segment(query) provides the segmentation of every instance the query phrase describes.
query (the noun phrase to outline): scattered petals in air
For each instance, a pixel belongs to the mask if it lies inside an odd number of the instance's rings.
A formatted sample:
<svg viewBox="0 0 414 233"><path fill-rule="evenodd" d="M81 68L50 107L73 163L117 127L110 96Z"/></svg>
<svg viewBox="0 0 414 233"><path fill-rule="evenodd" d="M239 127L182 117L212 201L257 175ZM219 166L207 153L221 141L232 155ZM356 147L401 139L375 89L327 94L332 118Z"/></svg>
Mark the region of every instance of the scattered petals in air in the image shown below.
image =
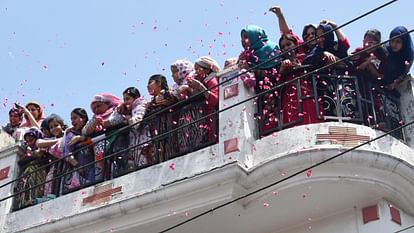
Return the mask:
<svg viewBox="0 0 414 233"><path fill-rule="evenodd" d="M175 170L176 166L176 165L173 161L169 166L169 167L171 170Z"/></svg>
<svg viewBox="0 0 414 233"><path fill-rule="evenodd" d="M266 207L270 207L270 204L265 202L263 203L263 207L268 208Z"/></svg>
<svg viewBox="0 0 414 233"><path fill-rule="evenodd" d="M8 99L9 98L5 97L3 99L3 106L6 107L7 107Z"/></svg>
<svg viewBox="0 0 414 233"><path fill-rule="evenodd" d="M306 173L307 178L308 177L311 177L312 175L312 171L310 168Z"/></svg>

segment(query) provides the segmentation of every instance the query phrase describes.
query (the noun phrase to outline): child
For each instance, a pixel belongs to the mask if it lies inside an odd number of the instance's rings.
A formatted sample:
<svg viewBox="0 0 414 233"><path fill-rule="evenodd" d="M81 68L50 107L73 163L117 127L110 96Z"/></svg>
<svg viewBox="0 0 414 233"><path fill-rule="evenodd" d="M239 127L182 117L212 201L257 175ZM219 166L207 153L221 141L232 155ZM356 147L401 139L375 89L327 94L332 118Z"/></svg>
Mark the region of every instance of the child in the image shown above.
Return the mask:
<svg viewBox="0 0 414 233"><path fill-rule="evenodd" d="M72 127L67 129L65 132L64 138L62 141L63 152L65 157L69 164L65 170L69 170L74 167L83 166L92 163L94 160L94 155L92 149L88 146L84 145L85 137L81 135L82 128L84 127L89 118L85 109L81 108L74 108L71 113L71 117ZM95 175L95 166L92 164L88 166L67 175L63 179L64 192L68 189L72 189L77 187L94 181Z"/></svg>
<svg viewBox="0 0 414 233"><path fill-rule="evenodd" d="M16 193L18 193L29 188L32 188L29 190L21 193L17 195L14 201L14 208L15 210L29 206L35 204L37 199L43 197L44 193L44 185L39 185L45 182L46 176L46 169L38 169L47 164L47 160L43 151L38 150L38 148L36 144L37 140L42 139L43 136L40 130L34 127L27 130L23 137L25 141L26 145L26 155L18 161L18 165L22 168L23 172L21 173L20 177L25 177L25 179L20 179L16 185Z"/></svg>
<svg viewBox="0 0 414 233"><path fill-rule="evenodd" d="M61 140L67 127L64 123L63 119L57 114L53 114L48 119L47 123L49 127L49 131L52 137L47 139L39 139L35 142L39 149L47 151L52 157L49 161L54 161L56 158L59 159L63 157L63 150ZM61 163L55 163L52 163L46 178L46 181L50 181L45 184L44 196L46 200L54 198L59 191L60 184L59 179L53 179L56 175L60 174ZM44 201L43 199L39 201Z"/></svg>
<svg viewBox="0 0 414 233"><path fill-rule="evenodd" d="M194 67L193 63L189 61L184 59L182 59L175 61L171 66L171 70L173 78L175 83L172 88L173 95L178 99L183 100L181 99L186 99L191 96L193 90L188 86L187 81L188 78L194 77Z"/></svg>

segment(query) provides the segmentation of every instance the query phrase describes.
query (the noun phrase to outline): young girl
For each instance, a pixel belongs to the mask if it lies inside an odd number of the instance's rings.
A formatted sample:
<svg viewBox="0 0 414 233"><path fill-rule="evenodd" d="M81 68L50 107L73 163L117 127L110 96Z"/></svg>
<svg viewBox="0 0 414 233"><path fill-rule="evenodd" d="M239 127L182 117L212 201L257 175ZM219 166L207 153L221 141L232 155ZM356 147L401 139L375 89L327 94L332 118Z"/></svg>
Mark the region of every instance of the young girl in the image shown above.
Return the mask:
<svg viewBox="0 0 414 233"><path fill-rule="evenodd" d="M65 169L65 173L75 167L82 166L92 163L94 160L94 156L93 152L91 148L84 145L85 137L80 134L82 130L89 118L85 109L81 108L74 108L71 113L71 117L72 127L67 129L65 132L64 139L62 140L63 152L65 157L68 163ZM88 166L67 175L63 179L63 190L64 192L82 185L93 182L95 177L95 166L92 164Z"/></svg>
<svg viewBox="0 0 414 233"><path fill-rule="evenodd" d="M175 83L172 88L173 95L178 99L183 100L181 99L186 99L191 96L193 90L188 86L187 81L188 78L194 77L194 67L193 63L187 60L183 59L174 62L171 66L171 70L173 78Z"/></svg>
<svg viewBox="0 0 414 233"><path fill-rule="evenodd" d="M19 194L15 197L13 209L17 210L31 205L36 204L36 199L43 197L44 193L44 185L39 185L44 182L46 178L46 169L38 169L47 164L47 160L45 155L43 151L38 150L36 143L36 141L43 138L43 136L40 130L36 128L31 128L26 131L23 137L26 144L26 154L23 158L19 160L18 164L23 171L19 177L27 177L24 179L20 179L16 185L16 193L20 192L29 188L35 187Z"/></svg>
<svg viewBox="0 0 414 233"><path fill-rule="evenodd" d="M53 116L48 118L49 133L53 136L47 139L37 139L36 144L39 149L47 151L52 157L49 161L54 161L55 159L59 159L63 157L63 150L61 140L67 127L64 123L63 119L59 115L53 114ZM50 181L45 184L44 197L48 199L54 198L59 191L60 185L59 179L52 179L61 173L61 168L64 162L63 160L60 162L52 163L46 178L46 181Z"/></svg>

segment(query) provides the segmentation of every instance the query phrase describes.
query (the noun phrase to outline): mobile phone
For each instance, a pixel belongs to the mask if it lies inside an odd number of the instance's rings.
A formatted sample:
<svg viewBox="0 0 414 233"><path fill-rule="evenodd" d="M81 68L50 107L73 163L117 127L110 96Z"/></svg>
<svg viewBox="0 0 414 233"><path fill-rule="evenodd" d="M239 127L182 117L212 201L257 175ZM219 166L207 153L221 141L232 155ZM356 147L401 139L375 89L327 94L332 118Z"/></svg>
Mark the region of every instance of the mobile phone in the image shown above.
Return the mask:
<svg viewBox="0 0 414 233"><path fill-rule="evenodd" d="M15 107L19 109L24 108L22 106L17 103L14 103Z"/></svg>

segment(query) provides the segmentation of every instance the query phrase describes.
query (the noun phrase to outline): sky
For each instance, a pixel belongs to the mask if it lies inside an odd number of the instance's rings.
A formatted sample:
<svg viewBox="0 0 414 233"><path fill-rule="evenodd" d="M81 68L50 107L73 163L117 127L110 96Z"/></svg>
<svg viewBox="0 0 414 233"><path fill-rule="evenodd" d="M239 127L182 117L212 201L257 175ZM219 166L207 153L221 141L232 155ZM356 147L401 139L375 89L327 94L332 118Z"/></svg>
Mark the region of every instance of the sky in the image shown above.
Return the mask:
<svg viewBox="0 0 414 233"><path fill-rule="evenodd" d="M172 85L170 66L175 60L184 58L194 61L200 56L210 55L222 65L227 58L238 56L242 49L240 41L240 30L251 23L263 27L271 40L277 42L280 36L276 16L267 10L274 5L281 6L289 26L300 36L304 24L318 23L323 19L329 19L340 25L362 14L387 2L367 0L328 1L318 0L309 1L295 0L267 1L218 0L200 1L178 0L172 1L148 0L75 0L67 1L45 0L30 1L14 0L1 0L0 6L0 97L2 102L0 106L0 124L8 123L8 111L15 102L24 104L34 99L44 106L46 114L56 113L63 117L68 125L72 108L83 107L91 113L89 108L92 97L98 93L112 93L122 98L123 89L132 86L136 86L147 99L149 98L146 88L148 78L153 74L163 73ZM411 15L413 7L412 0L400 0L342 29L352 43L349 52L362 45L362 36L367 29L376 28L381 31L383 40L388 39L390 31L396 26L403 25L412 30L414 22Z"/></svg>

